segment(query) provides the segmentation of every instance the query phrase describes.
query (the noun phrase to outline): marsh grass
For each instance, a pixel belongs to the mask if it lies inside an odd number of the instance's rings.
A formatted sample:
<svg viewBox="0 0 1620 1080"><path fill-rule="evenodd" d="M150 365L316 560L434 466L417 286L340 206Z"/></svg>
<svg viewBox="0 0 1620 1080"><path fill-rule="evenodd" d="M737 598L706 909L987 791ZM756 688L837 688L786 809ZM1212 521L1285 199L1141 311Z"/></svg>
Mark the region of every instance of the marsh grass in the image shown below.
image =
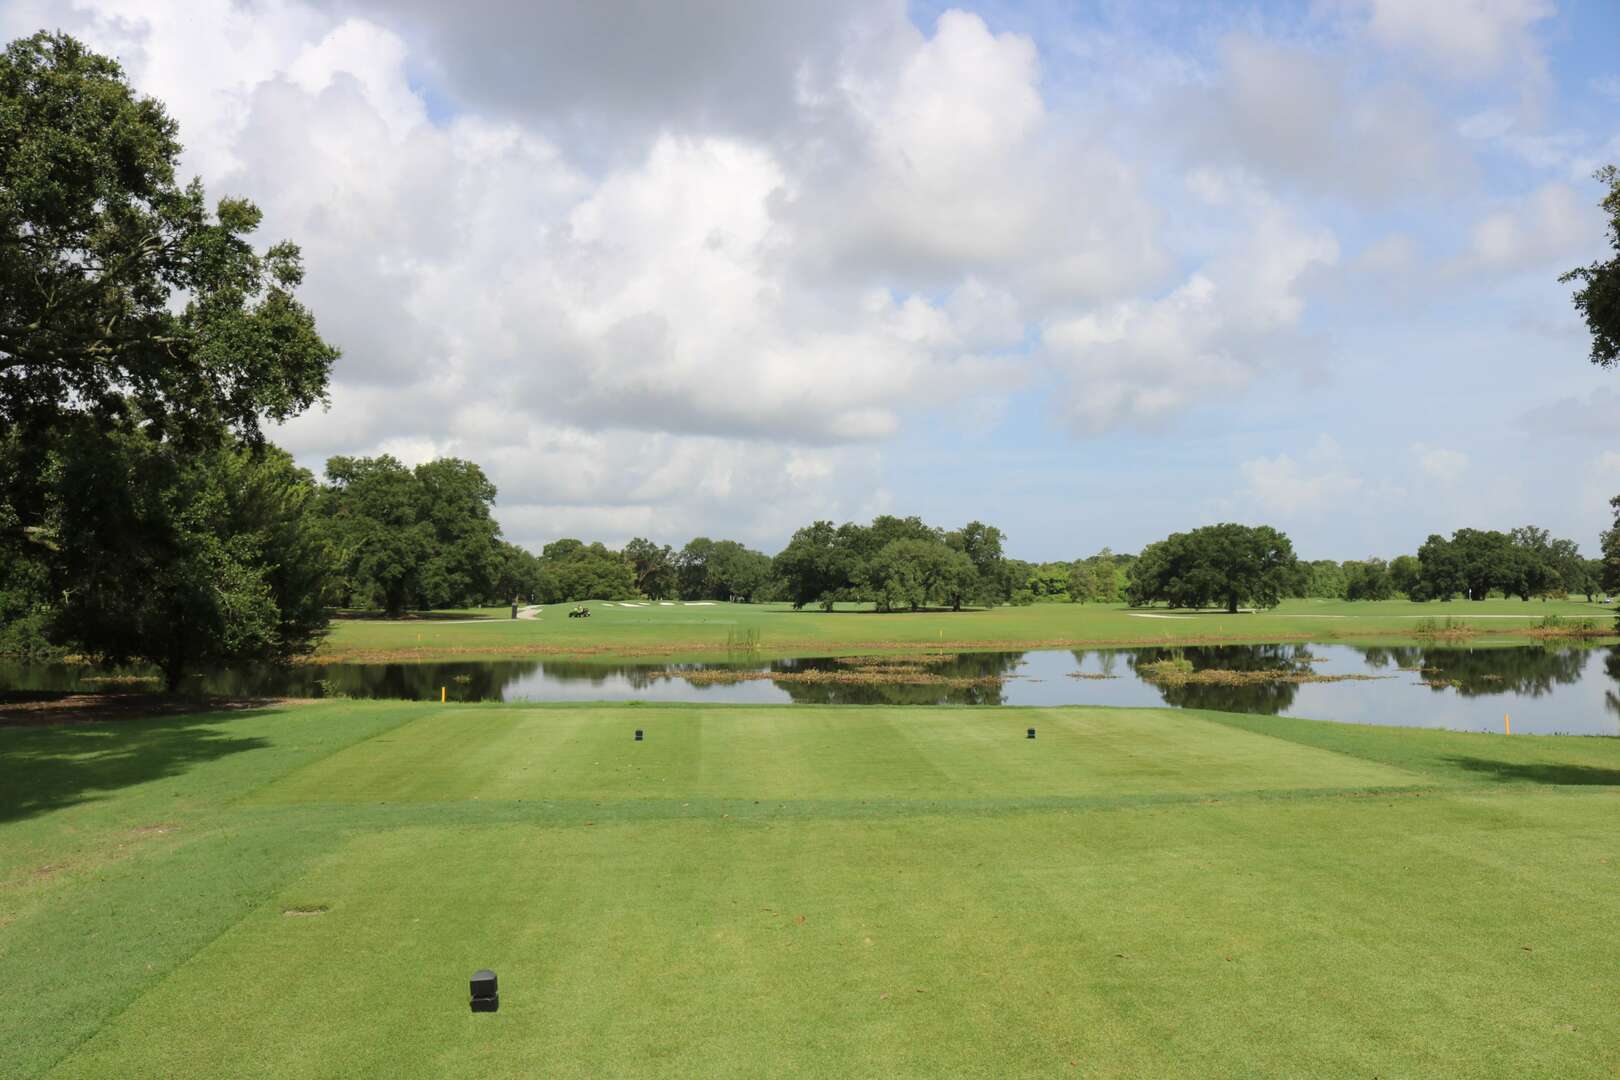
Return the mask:
<svg viewBox="0 0 1620 1080"><path fill-rule="evenodd" d="M1527 631L1528 636L1539 639L1576 639L1603 638L1612 636L1614 630L1604 628L1589 619L1567 619L1558 614L1550 614L1543 617L1537 626Z"/></svg>
<svg viewBox="0 0 1620 1080"><path fill-rule="evenodd" d="M1144 681L1162 686L1204 685L1241 686L1284 683L1293 684L1353 681L1370 681L1393 678L1385 675L1351 674L1326 675L1303 669L1274 669L1252 670L1208 669L1195 670L1191 662L1183 657L1173 657L1137 666L1137 672ZM1318 659L1313 657L1305 661L1312 662Z"/></svg>
<svg viewBox="0 0 1620 1080"><path fill-rule="evenodd" d="M728 628L726 650L728 657L757 658L761 649L761 634L757 627Z"/></svg>
<svg viewBox="0 0 1620 1080"><path fill-rule="evenodd" d="M1428 618L1419 621L1413 631L1414 636L1422 639L1439 640L1463 640L1471 638L1481 632L1478 628L1470 626L1452 617L1447 617L1443 620Z"/></svg>

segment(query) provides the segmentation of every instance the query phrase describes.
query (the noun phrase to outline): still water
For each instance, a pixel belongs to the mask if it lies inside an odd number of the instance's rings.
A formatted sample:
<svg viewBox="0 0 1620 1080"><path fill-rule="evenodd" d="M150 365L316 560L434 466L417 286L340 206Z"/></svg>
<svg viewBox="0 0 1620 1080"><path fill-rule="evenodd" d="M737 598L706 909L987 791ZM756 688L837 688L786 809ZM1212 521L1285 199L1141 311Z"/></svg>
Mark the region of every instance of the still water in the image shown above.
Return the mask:
<svg viewBox="0 0 1620 1080"><path fill-rule="evenodd" d="M217 671L193 679L195 690L219 695L436 699L443 686L452 701L610 701L758 703L1174 706L1305 717L1361 723L1501 732L1506 714L1518 733L1620 735L1620 646L1491 648L1272 644L963 654L926 670L949 679L1002 677L981 685L798 682L787 679L704 685L683 675L713 669L789 674L839 668L828 658L687 665L545 660L406 664L342 664ZM1271 671L1380 676L1366 681L1165 686L1143 680L1137 669L1173 657L1185 658L1195 670ZM92 669L65 665L0 665L0 689L61 690L101 688ZM1076 673L1110 678L1076 678Z"/></svg>

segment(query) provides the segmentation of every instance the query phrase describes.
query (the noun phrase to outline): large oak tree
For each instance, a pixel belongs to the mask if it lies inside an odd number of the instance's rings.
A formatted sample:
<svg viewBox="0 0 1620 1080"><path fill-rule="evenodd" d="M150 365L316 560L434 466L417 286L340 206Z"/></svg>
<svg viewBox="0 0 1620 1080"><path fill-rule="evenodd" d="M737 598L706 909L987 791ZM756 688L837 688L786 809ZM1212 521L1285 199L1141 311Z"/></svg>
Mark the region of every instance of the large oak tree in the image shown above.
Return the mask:
<svg viewBox="0 0 1620 1080"><path fill-rule="evenodd" d="M278 656L308 645L306 597L283 597L297 612L278 608L264 545L240 543L230 534L256 469L289 476L285 460L241 464L234 455L262 452L261 422L285 420L322 399L337 351L320 338L312 315L293 296L303 274L298 249L288 242L257 248L249 240L262 214L245 198L223 198L211 207L200 183L177 180L178 129L161 104L132 90L118 64L63 34L42 33L10 43L0 55L0 549L0 564L40 569L41 604L57 613L53 633L88 654L153 660L171 671L197 656ZM153 611L196 605L177 645L136 610L146 597ZM302 495L286 510L305 513Z"/></svg>

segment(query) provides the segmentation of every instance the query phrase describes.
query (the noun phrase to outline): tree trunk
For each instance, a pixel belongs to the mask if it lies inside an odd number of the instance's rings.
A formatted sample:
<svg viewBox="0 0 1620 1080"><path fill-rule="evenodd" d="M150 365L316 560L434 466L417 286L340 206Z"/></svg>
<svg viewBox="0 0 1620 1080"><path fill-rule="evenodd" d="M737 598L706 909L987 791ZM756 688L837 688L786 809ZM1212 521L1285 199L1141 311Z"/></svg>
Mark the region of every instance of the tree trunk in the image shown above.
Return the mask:
<svg viewBox="0 0 1620 1080"><path fill-rule="evenodd" d="M177 647L172 649L162 665L167 691L171 695L178 693L184 676L185 662Z"/></svg>
<svg viewBox="0 0 1620 1080"><path fill-rule="evenodd" d="M1236 614L1238 610L1238 598L1234 595L1228 595L1227 612L1231 614Z"/></svg>

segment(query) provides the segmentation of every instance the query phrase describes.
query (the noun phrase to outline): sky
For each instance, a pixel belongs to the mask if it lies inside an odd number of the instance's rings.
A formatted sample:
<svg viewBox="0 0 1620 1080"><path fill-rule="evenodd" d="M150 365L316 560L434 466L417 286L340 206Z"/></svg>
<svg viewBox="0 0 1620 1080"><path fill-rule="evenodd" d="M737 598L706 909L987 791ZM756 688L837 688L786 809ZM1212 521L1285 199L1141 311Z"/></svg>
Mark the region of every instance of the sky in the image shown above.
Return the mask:
<svg viewBox="0 0 1620 1080"><path fill-rule="evenodd" d="M500 489L496 512L510 541L734 538L773 553L804 523L912 513L949 528L979 518L1005 530L1009 555L1039 561L1134 549L1172 532L1220 521L1274 524L1304 557L1345 559L1413 552L1429 533L1538 523L1593 553L1620 485L1620 373L1597 369L1560 272L1608 256L1594 168L1620 159L1620 10L1614 0L1366 0L909 3L880 0L461 0L0 0L0 35L60 28L119 58L136 88L165 102L182 129L183 167L214 195L249 196L266 212L260 238L300 243L308 272L300 295L343 356L334 367L329 403L271 433L317 474L329 455L391 453L410 464L445 455L477 460Z"/></svg>

